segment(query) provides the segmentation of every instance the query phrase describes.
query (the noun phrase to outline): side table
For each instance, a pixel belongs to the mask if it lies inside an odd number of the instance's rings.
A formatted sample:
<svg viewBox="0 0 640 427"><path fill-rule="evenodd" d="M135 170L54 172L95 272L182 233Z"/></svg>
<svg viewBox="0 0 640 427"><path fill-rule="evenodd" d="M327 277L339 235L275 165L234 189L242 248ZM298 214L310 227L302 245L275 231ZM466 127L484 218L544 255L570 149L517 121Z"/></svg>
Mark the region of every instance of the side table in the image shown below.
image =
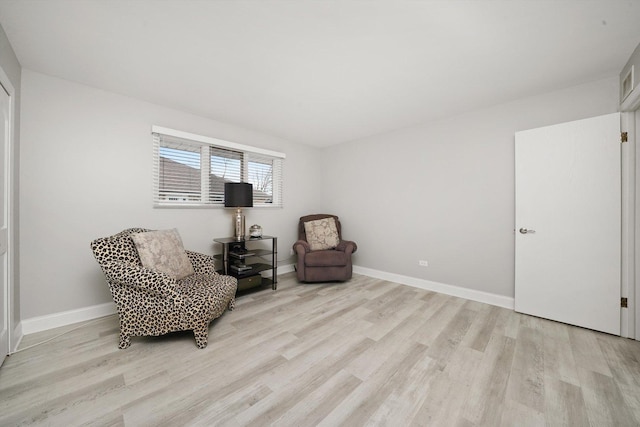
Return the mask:
<svg viewBox="0 0 640 427"><path fill-rule="evenodd" d="M277 290L277 237L271 236L263 236L259 238L252 238L248 237L243 240L238 241L233 237L215 238L214 242L219 243L222 248L221 256L222 262L222 273L228 275L238 278L238 290L243 290L251 288L270 284L273 290ZM263 277L259 272L271 270L272 274L272 279ZM268 242L266 245L258 242ZM271 248L268 247L271 242Z"/></svg>

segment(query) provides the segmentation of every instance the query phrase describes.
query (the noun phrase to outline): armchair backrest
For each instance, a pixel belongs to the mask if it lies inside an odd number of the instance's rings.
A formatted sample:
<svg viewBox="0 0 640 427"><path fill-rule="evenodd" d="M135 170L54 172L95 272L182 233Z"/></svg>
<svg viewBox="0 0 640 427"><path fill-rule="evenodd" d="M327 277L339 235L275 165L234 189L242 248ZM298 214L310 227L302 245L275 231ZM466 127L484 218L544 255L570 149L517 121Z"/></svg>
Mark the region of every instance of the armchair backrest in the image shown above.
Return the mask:
<svg viewBox="0 0 640 427"><path fill-rule="evenodd" d="M332 217L335 219L336 226L339 238L342 240L341 229L341 224L339 220L338 216L329 214L314 214L300 217L299 221L298 230L298 239L301 240L307 241L307 239L304 224L305 222L312 221L325 218Z"/></svg>
<svg viewBox="0 0 640 427"><path fill-rule="evenodd" d="M135 233L150 231L149 230L140 228L131 228L123 231L112 236L97 239L91 242L91 247L95 257L101 267L108 261L121 261L130 262L138 265L142 265L137 250L133 241L130 236Z"/></svg>

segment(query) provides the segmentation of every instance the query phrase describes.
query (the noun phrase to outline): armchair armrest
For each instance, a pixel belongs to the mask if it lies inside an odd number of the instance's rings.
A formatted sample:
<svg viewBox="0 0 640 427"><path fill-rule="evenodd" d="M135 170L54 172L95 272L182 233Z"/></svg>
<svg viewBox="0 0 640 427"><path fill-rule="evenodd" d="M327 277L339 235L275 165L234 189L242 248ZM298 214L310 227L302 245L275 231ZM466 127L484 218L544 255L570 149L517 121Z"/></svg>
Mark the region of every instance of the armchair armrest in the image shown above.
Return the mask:
<svg viewBox="0 0 640 427"><path fill-rule="evenodd" d="M176 299L180 299L178 294L175 289L176 280L164 273L148 269L129 262L117 261L110 261L103 264L103 270L108 280L114 282L148 291L159 295L163 297L171 297Z"/></svg>
<svg viewBox="0 0 640 427"><path fill-rule="evenodd" d="M215 265L215 259L213 256L207 255L200 253L187 250L186 249L186 253L194 269L195 273L202 274L212 275L213 276L218 275Z"/></svg>
<svg viewBox="0 0 640 427"><path fill-rule="evenodd" d="M305 241L303 240L299 240L294 243L293 248L294 252L299 255L302 255L311 251L310 245Z"/></svg>
<svg viewBox="0 0 640 427"><path fill-rule="evenodd" d="M336 249L342 251L346 253L353 253L357 251L357 245L354 241L341 240Z"/></svg>

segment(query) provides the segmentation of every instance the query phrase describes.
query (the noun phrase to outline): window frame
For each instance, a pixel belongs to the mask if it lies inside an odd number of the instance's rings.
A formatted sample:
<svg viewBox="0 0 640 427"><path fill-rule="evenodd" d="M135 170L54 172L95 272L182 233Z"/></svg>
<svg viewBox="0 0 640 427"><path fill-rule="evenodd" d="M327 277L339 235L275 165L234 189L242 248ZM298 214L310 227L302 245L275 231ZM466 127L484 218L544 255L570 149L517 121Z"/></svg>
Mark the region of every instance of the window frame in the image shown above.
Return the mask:
<svg viewBox="0 0 640 427"><path fill-rule="evenodd" d="M261 202L259 197L254 197L254 207L275 208L283 208L283 171L286 154L274 151L251 146L154 125L151 130L153 142L153 191L152 196L154 208L224 208L223 197L214 199L210 190L213 149L220 153L229 152L230 158L235 157L240 159L240 171L229 182L251 182L249 175L250 169L249 163L271 163L271 188L272 192L270 202ZM199 178L200 188L198 200L167 200L160 194L161 170L161 161L160 148L179 149L186 146L192 153L199 153L200 171ZM192 192L186 198L193 198L196 193Z"/></svg>

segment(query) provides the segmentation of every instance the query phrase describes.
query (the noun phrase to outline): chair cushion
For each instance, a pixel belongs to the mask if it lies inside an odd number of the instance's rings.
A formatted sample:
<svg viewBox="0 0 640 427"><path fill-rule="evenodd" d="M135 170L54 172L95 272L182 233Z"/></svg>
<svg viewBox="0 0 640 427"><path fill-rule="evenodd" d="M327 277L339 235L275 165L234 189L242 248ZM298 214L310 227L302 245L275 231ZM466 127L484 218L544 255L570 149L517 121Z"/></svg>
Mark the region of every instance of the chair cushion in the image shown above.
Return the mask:
<svg viewBox="0 0 640 427"><path fill-rule="evenodd" d="M177 279L181 279L194 273L193 267L185 251L181 238L176 229L164 230L150 231L132 234L131 237L134 242L143 266L152 270L157 270Z"/></svg>
<svg viewBox="0 0 640 427"><path fill-rule="evenodd" d="M309 243L311 251L325 250L335 248L339 243L339 237L334 217L325 218L306 222L304 224L307 241Z"/></svg>
<svg viewBox="0 0 640 427"><path fill-rule="evenodd" d="M348 257L343 251L333 250L325 250L323 251L318 251L310 252L305 255L304 262L307 267L318 267L345 266L348 262Z"/></svg>

